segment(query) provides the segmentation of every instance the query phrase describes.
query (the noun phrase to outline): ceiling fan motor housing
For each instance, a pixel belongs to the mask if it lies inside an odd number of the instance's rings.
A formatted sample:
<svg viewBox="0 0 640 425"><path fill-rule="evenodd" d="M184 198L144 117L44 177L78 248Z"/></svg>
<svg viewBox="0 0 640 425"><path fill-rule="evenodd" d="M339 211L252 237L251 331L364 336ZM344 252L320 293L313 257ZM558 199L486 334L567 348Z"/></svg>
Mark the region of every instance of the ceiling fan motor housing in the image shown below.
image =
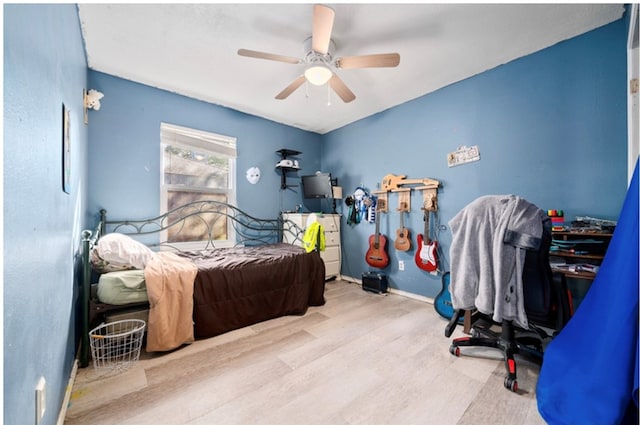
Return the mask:
<svg viewBox="0 0 640 425"><path fill-rule="evenodd" d="M332 65L333 57L335 50L335 44L333 40L330 40L329 46L326 54L324 55L312 49L312 38L310 35L304 42L304 63L309 64L314 64L319 62L328 65Z"/></svg>

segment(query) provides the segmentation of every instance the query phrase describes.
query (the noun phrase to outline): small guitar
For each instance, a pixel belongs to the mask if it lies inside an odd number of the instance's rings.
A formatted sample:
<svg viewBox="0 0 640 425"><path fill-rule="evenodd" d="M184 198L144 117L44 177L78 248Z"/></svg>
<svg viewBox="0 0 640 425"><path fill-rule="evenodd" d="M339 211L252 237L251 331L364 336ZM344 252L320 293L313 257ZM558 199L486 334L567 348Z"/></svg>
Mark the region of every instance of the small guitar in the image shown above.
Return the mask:
<svg viewBox="0 0 640 425"><path fill-rule="evenodd" d="M389 174L383 177L381 189L387 191L399 188L400 185L405 184L417 184L424 183L424 179L406 179L404 174L400 176Z"/></svg>
<svg viewBox="0 0 640 425"><path fill-rule="evenodd" d="M430 212L426 209L423 215L425 215L424 219L425 223L424 234L418 234L417 239L417 243L418 247L415 256L415 262L420 269L430 272L437 270L437 242L429 239L429 218Z"/></svg>
<svg viewBox="0 0 640 425"><path fill-rule="evenodd" d="M452 306L451 297L449 289L450 281L450 272L445 272L442 277L442 287L440 291L436 296L434 300L434 307L437 313L443 317L447 319L451 319L454 315L455 311ZM461 322L463 319L461 317Z"/></svg>
<svg viewBox="0 0 640 425"><path fill-rule="evenodd" d="M396 238L394 242L394 246L396 250L401 251L408 251L411 247L411 243L410 238L409 231L404 225L404 220L403 211L400 211L400 228L396 232Z"/></svg>
<svg viewBox="0 0 640 425"><path fill-rule="evenodd" d="M439 187L439 181L432 179L428 178L414 179L406 179L406 175L399 175L389 174L383 177L381 188L382 190L387 191L398 189L401 185L418 184L435 188Z"/></svg>
<svg viewBox="0 0 640 425"><path fill-rule="evenodd" d="M387 267L389 262L389 258L386 252L386 236L379 233L379 221L380 215L377 211L375 223L376 225L375 234L369 236L369 247L366 253L365 258L366 262L372 267L379 268L381 269Z"/></svg>

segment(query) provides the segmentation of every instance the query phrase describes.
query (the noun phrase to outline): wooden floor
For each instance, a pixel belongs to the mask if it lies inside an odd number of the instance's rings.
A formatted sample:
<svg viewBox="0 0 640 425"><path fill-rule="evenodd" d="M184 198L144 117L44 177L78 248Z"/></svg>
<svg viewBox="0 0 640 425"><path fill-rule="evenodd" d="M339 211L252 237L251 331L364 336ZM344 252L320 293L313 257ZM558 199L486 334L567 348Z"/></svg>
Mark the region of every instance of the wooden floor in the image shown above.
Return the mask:
<svg viewBox="0 0 640 425"><path fill-rule="evenodd" d="M519 393L512 393L503 387L505 372L500 354L485 350L473 352L484 357L454 357L449 352L450 340L443 335L446 321L438 316L431 304L396 295L378 295L363 291L359 285L338 280L327 283L325 306L309 308L306 315L279 318L192 344L170 353L152 355L144 353L134 367L125 372L110 376L89 367L78 371L64 424L120 425L141 424L198 425L248 424L401 425L421 424L448 425L545 424L536 408L535 389L539 367L518 357ZM460 325L453 337L461 335Z"/></svg>

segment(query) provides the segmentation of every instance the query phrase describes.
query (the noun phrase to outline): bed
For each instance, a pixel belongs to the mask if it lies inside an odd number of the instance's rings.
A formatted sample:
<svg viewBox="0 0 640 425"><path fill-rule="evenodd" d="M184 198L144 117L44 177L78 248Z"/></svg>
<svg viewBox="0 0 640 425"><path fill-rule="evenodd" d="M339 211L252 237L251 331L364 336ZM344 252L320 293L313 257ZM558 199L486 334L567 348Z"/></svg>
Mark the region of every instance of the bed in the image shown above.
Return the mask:
<svg viewBox="0 0 640 425"><path fill-rule="evenodd" d="M281 316L305 314L309 306L324 305L325 266L317 251L308 252L300 246L304 231L293 223L285 223L281 217L274 219L257 219L230 205L214 201L199 201L180 206L160 216L146 220L107 220L106 210L101 210L99 222L94 231L83 231L83 337L80 356L83 368L89 364L88 333L106 314L127 309L149 309L147 351L169 351L193 340L211 337L236 329ZM182 246L194 231L199 234L202 246L196 249ZM285 238L283 232L293 233ZM281 243L284 239L294 243Z"/></svg>

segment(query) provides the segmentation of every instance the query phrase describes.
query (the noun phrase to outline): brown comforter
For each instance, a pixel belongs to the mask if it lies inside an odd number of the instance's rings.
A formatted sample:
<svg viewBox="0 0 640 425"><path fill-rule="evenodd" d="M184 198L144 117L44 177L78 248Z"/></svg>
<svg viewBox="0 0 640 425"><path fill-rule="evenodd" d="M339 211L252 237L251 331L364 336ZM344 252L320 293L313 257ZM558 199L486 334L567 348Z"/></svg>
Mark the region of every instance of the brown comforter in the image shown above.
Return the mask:
<svg viewBox="0 0 640 425"><path fill-rule="evenodd" d="M294 314L304 314L309 306L324 305L325 266L318 252L306 253L303 248L287 244L274 244L254 247L242 247L204 251L182 252L178 254L193 261L198 270L194 283L193 308L194 331L196 338L209 337L280 316Z"/></svg>

